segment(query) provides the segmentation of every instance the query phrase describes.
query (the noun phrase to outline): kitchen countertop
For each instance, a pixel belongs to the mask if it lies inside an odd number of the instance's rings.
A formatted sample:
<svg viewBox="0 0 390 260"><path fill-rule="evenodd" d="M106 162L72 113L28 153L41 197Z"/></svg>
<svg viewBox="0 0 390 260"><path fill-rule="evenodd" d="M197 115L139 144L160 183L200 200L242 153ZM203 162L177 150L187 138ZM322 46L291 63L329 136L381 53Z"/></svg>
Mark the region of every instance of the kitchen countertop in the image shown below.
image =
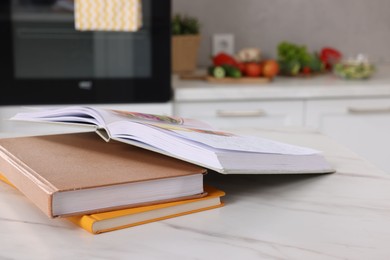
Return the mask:
<svg viewBox="0 0 390 260"><path fill-rule="evenodd" d="M205 101L214 101L245 100L290 99L288 100L301 99L352 98L385 97L390 97L390 66L379 66L372 78L364 80L347 80L341 79L330 73L328 74L306 78L276 77L271 83L253 85L241 84L221 84L209 83L203 80L181 80L176 76L173 77L173 84L175 91L175 95L174 100L178 102Z"/></svg>
<svg viewBox="0 0 390 260"><path fill-rule="evenodd" d="M333 166L337 169L337 173L321 175L224 175L213 173L206 174L206 182L224 190L227 194L224 198L226 205L221 208L98 235L92 235L65 220L59 219L49 219L16 190L0 182L0 238L1 244L0 259L178 259L390 259L390 251L390 176L380 171L371 164L328 138L311 130L290 128L280 129L241 129L241 133L258 135L294 144L303 145L321 150Z"/></svg>

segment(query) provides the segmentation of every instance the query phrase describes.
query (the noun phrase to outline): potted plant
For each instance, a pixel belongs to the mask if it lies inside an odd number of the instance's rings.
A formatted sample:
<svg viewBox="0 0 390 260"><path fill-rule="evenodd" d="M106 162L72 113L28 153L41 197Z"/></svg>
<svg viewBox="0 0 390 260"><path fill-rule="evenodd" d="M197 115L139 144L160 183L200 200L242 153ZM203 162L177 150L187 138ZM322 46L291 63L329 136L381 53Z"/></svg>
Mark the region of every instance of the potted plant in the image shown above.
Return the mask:
<svg viewBox="0 0 390 260"><path fill-rule="evenodd" d="M196 68L197 63L198 53L200 42L200 25L198 19L196 18L184 15L177 14L173 17L171 27L172 25L172 72L180 74L189 73L193 72Z"/></svg>

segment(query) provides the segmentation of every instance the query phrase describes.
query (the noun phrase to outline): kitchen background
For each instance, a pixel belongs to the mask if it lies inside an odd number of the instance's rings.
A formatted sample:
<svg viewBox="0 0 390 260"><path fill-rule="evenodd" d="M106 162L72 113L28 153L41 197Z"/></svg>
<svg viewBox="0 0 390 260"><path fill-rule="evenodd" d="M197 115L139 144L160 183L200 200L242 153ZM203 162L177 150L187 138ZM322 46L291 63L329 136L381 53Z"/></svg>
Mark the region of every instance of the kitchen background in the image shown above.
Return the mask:
<svg viewBox="0 0 390 260"><path fill-rule="evenodd" d="M317 129L350 148L390 173L390 164L388 158L390 143L388 136L390 129L390 66L378 66L378 70L371 79L363 80L346 80L328 75L295 78L279 77L269 84L256 88L241 85L216 87L204 80L187 81L174 79L174 95L169 102L126 104L115 105L115 108L150 113L169 114L200 119L218 128L303 126ZM388 49L390 38L390 0L345 0L341 1L329 0L297 0L293 1L283 0L266 1L254 0L220 0L206 1L172 0L172 14L180 13L198 18L201 24L201 46L197 64L202 67L210 66L212 36L216 34L229 33L235 35L235 51L248 47L260 48L263 52L263 57L276 58L276 48L280 42L287 41L306 46L310 52L329 46L339 49L346 57L362 53L367 55L374 64L390 63L390 53ZM24 132L33 133L42 133L42 126L15 124L7 120L1 120L0 125L0 136L17 135ZM1 106L0 111L0 119L7 119L20 110L20 106ZM155 54L164 53L163 41L157 41L155 45L161 48ZM170 79L169 66L158 66L167 69L162 72L166 79ZM158 81L153 86L160 90L164 84ZM144 91L154 96L162 96L152 91ZM54 126L43 129L54 133ZM170 42L169 30L166 30L167 43ZM169 3L164 1L150 1L150 3ZM162 55L162 60L168 61L169 56ZM138 84L137 88L146 89ZM159 14L164 13L159 7ZM102 105L112 108L110 104ZM169 5L165 13L168 15ZM164 86L170 89L170 84Z"/></svg>
<svg viewBox="0 0 390 260"><path fill-rule="evenodd" d="M390 35L390 0L345 0L341 1L333 0L275 0L271 1L247 0L215 0L211 1L205 0L189 1L173 0L173 13L180 13L190 15L198 18L202 26L201 31L202 38L198 62L201 67L210 65L211 43L212 35L218 33L233 33L235 38L235 51L248 47L256 47L261 49L264 55L272 58L276 58L276 45L283 40L306 45L308 49L313 51L318 50L325 46L332 46L338 49L347 57L362 53L368 55L369 59L375 63L390 63L390 53L389 49Z"/></svg>

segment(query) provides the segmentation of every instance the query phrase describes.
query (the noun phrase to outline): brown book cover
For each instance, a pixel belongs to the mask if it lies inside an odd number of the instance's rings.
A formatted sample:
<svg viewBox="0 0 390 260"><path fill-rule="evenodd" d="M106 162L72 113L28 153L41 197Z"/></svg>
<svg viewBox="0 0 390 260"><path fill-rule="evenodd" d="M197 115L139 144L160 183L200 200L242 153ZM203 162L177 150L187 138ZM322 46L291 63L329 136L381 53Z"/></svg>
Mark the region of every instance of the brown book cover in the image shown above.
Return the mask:
<svg viewBox="0 0 390 260"><path fill-rule="evenodd" d="M89 213L103 212L110 210L177 200L202 196L203 192L203 175L207 171L203 168L192 164L120 142L106 142L94 133L64 134L9 138L0 139L0 170L7 179L37 206L50 217L68 216ZM135 202L129 196L142 196L146 192L155 192L154 196L150 198L146 195ZM74 207L65 204L77 204L83 201L73 212L63 212L70 209L62 209L63 204L67 207ZM102 200L102 205L91 208L79 208L89 204L88 200L98 204ZM115 191L119 194L116 198ZM127 192L133 194L128 196Z"/></svg>

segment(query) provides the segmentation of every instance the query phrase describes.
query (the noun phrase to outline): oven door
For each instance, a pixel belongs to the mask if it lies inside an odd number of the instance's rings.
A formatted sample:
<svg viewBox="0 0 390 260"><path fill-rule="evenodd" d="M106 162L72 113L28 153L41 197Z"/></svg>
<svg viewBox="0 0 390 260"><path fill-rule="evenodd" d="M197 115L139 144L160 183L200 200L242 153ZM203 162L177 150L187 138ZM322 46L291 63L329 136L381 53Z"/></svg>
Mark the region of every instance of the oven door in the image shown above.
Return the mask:
<svg viewBox="0 0 390 260"><path fill-rule="evenodd" d="M143 26L138 32L128 32L76 31L74 23L73 2L68 0L11 0L0 3L0 32L2 33L0 55L1 75L0 80L1 86L0 104L4 105L17 104L61 104L84 103L119 103L164 102L171 99L170 62L170 1L162 1L142 0L142 6Z"/></svg>

